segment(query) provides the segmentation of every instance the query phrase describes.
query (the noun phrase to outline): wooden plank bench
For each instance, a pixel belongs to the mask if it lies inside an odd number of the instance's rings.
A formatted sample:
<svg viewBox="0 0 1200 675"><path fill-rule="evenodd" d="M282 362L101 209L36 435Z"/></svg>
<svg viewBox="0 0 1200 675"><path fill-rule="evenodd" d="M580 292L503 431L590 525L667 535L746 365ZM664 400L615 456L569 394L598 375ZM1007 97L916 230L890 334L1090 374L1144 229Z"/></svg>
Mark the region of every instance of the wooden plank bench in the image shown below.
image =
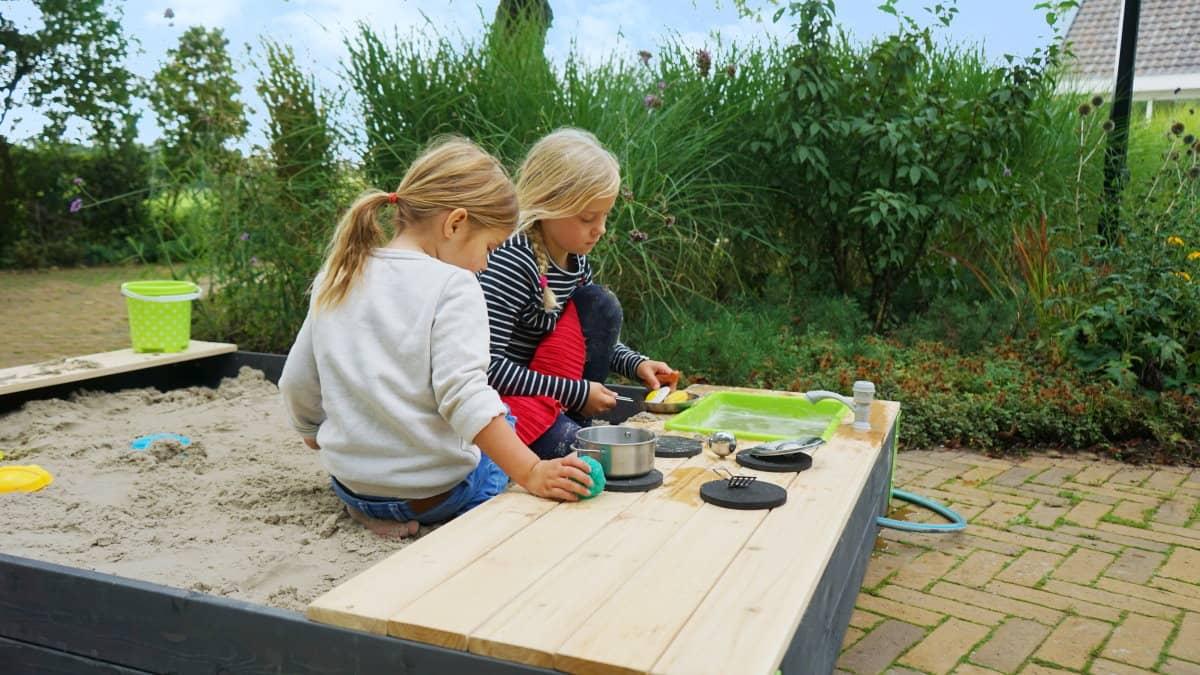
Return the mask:
<svg viewBox="0 0 1200 675"><path fill-rule="evenodd" d="M872 431L856 433L846 419L832 440L816 453L813 469L798 474L756 472L706 453L687 459L657 459L656 466L665 476L663 487L646 493L605 493L595 499L567 505L538 499L516 487L416 541L315 600L306 611L311 620L542 668L581 673L774 673L831 672L877 531L876 517L886 509L899 403L876 401L871 410ZM787 488L788 503L771 511L737 511L706 504L698 497L701 484L719 478L711 469L721 466ZM661 432L665 416L646 426Z"/></svg>

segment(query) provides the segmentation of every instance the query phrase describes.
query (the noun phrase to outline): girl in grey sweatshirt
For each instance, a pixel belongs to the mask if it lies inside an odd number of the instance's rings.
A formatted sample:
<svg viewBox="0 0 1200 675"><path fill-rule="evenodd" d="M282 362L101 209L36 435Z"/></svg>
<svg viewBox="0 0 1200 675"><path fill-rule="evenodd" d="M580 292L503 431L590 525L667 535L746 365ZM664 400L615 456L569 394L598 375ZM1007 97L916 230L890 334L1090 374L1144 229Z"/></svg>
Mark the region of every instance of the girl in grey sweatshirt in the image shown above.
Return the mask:
<svg viewBox="0 0 1200 675"><path fill-rule="evenodd" d="M473 274L485 269L488 253L512 234L517 218L516 198L510 181L498 162L469 141L454 138L436 143L414 162L395 192L369 191L360 196L338 224L324 266L316 278L310 310L288 356L279 384L292 424L308 446L319 450L335 491L353 516L382 535L413 535L419 525L445 521L504 490L510 478L537 496L570 501L588 493L588 467L574 455L553 461L541 460L518 438L505 418L507 411L486 379L489 360L488 320L484 296ZM394 236L386 244L377 212L392 206Z"/></svg>

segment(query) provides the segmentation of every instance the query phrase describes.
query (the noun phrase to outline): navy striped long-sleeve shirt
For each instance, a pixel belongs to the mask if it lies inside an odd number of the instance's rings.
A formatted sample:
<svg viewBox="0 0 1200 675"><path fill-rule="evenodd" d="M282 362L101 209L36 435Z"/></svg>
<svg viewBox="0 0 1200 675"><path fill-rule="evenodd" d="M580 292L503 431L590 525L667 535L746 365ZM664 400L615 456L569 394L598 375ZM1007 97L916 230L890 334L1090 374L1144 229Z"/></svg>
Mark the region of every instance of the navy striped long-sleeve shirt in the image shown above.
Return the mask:
<svg viewBox="0 0 1200 675"><path fill-rule="evenodd" d="M488 371L489 382L501 395L545 395L553 397L569 409L581 409L588 398L589 386L587 381L546 375L532 371L528 366L539 343L556 325L561 309L579 286L593 283L593 273L586 257L569 254L569 270L562 269L551 260L546 276L548 285L559 301L558 310L544 309L536 258L527 236L516 233L490 254L487 269L478 275L485 297L489 316L491 360ZM611 370L636 379L635 369L647 358L618 342L609 365Z"/></svg>

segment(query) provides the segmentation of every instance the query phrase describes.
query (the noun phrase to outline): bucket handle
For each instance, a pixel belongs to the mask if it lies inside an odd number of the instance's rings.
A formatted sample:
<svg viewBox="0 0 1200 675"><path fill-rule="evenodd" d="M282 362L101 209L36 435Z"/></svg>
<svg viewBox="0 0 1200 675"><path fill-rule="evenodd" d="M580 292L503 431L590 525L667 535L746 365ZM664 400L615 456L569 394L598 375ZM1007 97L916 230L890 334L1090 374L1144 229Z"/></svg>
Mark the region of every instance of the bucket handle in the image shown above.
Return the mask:
<svg viewBox="0 0 1200 675"><path fill-rule="evenodd" d="M132 291L124 287L120 289L121 294L128 298L144 301L152 302L165 303L196 300L200 298L202 294L202 290L198 285L195 292L179 295L157 296L145 296Z"/></svg>

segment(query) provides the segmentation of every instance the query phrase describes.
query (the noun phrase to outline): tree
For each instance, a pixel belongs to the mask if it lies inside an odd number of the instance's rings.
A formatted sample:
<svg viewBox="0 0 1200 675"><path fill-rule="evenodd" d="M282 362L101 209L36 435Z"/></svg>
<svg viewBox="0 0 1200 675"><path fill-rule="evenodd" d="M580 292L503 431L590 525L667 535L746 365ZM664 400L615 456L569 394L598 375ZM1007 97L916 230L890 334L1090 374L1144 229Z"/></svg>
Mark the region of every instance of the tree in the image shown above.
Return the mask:
<svg viewBox="0 0 1200 675"><path fill-rule="evenodd" d="M168 62L154 75L150 101L162 128L167 162L174 169L195 167L211 164L218 166L233 160L234 152L226 146L228 142L243 137L248 126L245 116L245 107L237 98L241 89L234 77L234 67L227 51L228 41L220 29L209 30L196 26L181 34L177 48L168 50Z"/></svg>
<svg viewBox="0 0 1200 675"><path fill-rule="evenodd" d="M28 106L38 109L49 120L41 134L49 140L57 140L64 134L69 120L77 118L89 124L95 141L103 145L118 145L132 140L135 133L136 114L132 112L131 100L141 91L141 81L123 66L128 50L128 40L121 29L119 9L111 17L105 9L105 0L34 0L43 24L38 30L23 29L0 10L0 89L4 93L0 106L0 125L17 108ZM7 144L0 135L0 148Z"/></svg>
<svg viewBox="0 0 1200 675"><path fill-rule="evenodd" d="M13 112L32 108L48 120L39 135L43 141L34 154L14 147L4 133L0 131L0 258L8 258L13 246L29 234L38 222L51 222L66 216L66 203L56 178L49 178L40 170L71 154L71 149L62 141L70 120L85 122L98 152L118 158L119 163L137 152L134 142L136 118L131 102L142 90L142 81L124 67L129 41L121 29L119 10L107 12L104 0L34 0L41 27L19 26L5 10L11 3L0 3L0 130ZM68 240L64 223L55 222L56 242ZM61 212L45 206L60 199ZM81 218L71 218L70 226L79 227ZM24 153L20 162L13 160L18 150ZM36 214L54 214L48 220Z"/></svg>

